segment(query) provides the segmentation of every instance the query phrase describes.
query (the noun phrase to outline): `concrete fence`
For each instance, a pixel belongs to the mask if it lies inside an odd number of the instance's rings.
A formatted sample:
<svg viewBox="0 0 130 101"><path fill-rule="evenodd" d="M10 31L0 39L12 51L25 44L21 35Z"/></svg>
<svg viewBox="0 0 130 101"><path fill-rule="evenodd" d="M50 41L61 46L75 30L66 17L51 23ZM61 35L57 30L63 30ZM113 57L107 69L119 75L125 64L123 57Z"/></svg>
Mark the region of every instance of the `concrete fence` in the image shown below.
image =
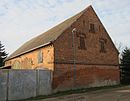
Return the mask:
<svg viewBox="0 0 130 101"><path fill-rule="evenodd" d="M16 100L29 98L31 97L35 97L39 95L47 95L52 93L52 86L51 88L52 80L52 72L48 70L0 70L0 101Z"/></svg>

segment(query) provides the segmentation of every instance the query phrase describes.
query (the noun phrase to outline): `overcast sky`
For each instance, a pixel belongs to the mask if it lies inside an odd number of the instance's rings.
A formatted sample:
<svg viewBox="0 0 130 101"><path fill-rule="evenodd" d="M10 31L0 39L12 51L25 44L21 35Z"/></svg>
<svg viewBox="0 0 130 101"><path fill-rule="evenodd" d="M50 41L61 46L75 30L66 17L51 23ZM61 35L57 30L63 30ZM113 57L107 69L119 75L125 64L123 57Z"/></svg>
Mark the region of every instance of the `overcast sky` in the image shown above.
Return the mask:
<svg viewBox="0 0 130 101"><path fill-rule="evenodd" d="M130 47L130 0L0 0L0 40L5 46L6 50L9 54L13 52L18 48L24 43L30 39L46 31L54 26L59 23L72 16L86 8L87 6L91 4L95 10L101 21L105 26L105 27L112 39L114 41L123 43L123 45Z"/></svg>

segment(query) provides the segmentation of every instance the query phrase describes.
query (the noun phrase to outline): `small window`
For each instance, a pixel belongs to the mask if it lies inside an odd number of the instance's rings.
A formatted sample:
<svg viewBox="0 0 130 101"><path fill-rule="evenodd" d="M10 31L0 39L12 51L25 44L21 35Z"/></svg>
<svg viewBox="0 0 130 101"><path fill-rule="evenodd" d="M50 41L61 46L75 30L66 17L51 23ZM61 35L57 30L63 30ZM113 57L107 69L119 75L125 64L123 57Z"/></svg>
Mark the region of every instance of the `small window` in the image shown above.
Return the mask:
<svg viewBox="0 0 130 101"><path fill-rule="evenodd" d="M99 33L101 30L101 28L99 24Z"/></svg>
<svg viewBox="0 0 130 101"><path fill-rule="evenodd" d="M100 52L102 53L106 53L106 48L105 47L107 40L105 39L100 38L102 39L99 40L100 44Z"/></svg>
<svg viewBox="0 0 130 101"><path fill-rule="evenodd" d="M85 46L85 41L84 37L80 37L80 44L79 49L86 49Z"/></svg>
<svg viewBox="0 0 130 101"><path fill-rule="evenodd" d="M95 33L95 28L94 24L90 24L89 31L89 32L94 33Z"/></svg>
<svg viewBox="0 0 130 101"><path fill-rule="evenodd" d="M43 55L42 51L39 51L38 54L38 63L42 63L43 61Z"/></svg>
<svg viewBox="0 0 130 101"><path fill-rule="evenodd" d="M85 27L85 20L83 20L83 24Z"/></svg>
<svg viewBox="0 0 130 101"><path fill-rule="evenodd" d="M81 49L85 50L86 48L85 41L86 35L84 33L80 32L78 32L77 35L78 38L79 36L79 44L78 48Z"/></svg>

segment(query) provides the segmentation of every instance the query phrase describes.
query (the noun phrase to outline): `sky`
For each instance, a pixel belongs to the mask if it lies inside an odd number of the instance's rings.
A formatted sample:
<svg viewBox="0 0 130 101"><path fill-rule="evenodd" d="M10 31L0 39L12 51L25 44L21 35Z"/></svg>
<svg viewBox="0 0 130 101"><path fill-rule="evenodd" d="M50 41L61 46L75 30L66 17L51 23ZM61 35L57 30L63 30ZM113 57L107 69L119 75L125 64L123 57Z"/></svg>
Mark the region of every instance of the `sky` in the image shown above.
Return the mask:
<svg viewBox="0 0 130 101"><path fill-rule="evenodd" d="M34 37L44 32L58 24L70 17L74 15L88 7L90 5L92 5L98 16L105 27L110 36L117 46L118 46L120 42L124 46L130 47L130 0L0 0L0 40L5 46L6 51L10 54L20 47L22 44Z"/></svg>

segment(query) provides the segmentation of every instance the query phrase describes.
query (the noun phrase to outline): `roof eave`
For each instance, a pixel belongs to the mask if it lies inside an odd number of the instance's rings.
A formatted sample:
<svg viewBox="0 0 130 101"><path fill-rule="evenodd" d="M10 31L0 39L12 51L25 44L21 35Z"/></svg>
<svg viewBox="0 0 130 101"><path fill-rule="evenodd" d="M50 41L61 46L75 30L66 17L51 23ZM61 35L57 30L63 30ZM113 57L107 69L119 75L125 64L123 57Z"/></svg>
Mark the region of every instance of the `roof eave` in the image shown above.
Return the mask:
<svg viewBox="0 0 130 101"><path fill-rule="evenodd" d="M4 61L7 61L17 57L30 52L35 50L49 45L53 43L53 41L51 41L49 42L39 46L26 51L16 55L10 58L5 59Z"/></svg>

